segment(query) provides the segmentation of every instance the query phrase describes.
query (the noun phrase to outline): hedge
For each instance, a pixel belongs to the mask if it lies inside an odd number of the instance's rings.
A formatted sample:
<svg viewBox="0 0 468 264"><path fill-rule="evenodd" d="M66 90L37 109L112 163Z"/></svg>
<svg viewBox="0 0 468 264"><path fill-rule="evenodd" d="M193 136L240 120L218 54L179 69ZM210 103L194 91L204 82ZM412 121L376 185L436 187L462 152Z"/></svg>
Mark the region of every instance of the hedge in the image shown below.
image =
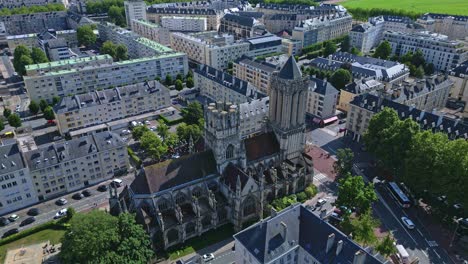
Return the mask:
<svg viewBox="0 0 468 264"><path fill-rule="evenodd" d="M136 165L138 169L139 167L140 169L140 167L142 163L141 159L136 155L130 147L127 147L128 153L128 154Z"/></svg>
<svg viewBox="0 0 468 264"><path fill-rule="evenodd" d="M65 230L67 228L66 227L57 223L58 222L54 220L43 224L30 228L13 235L6 238L0 240L0 246L2 246L6 244L8 244L17 240L28 236L41 231L48 229L61 229Z"/></svg>
<svg viewBox="0 0 468 264"><path fill-rule="evenodd" d="M180 118L175 120L171 120L167 119L168 118L162 115L160 115L159 118L160 119L167 125L170 126L178 124L182 122L183 120L183 118Z"/></svg>

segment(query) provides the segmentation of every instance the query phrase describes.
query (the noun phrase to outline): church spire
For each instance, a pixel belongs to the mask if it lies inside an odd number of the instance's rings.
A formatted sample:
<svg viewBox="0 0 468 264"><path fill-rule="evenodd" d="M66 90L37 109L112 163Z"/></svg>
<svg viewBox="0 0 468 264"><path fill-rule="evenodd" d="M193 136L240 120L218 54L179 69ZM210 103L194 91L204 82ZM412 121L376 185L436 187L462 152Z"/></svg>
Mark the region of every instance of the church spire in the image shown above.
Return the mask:
<svg viewBox="0 0 468 264"><path fill-rule="evenodd" d="M302 74L300 69L297 64L294 58L294 56L290 56L279 72L278 76L283 79L300 79L302 78Z"/></svg>

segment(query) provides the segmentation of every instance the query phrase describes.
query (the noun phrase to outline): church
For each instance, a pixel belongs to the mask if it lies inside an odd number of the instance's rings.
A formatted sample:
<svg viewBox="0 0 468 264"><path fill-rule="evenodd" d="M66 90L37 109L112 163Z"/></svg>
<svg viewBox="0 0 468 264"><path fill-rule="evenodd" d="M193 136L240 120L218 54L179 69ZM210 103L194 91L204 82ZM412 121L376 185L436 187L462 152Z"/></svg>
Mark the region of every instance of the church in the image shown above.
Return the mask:
<svg viewBox="0 0 468 264"><path fill-rule="evenodd" d="M120 212L125 211L136 213L138 221L143 224L157 246L163 249L182 243L186 240L228 223L232 224L236 231L240 231L245 225L264 218L269 212L267 205L277 198L303 191L313 180L312 161L303 155L305 140L305 113L308 84L308 79L303 76L292 55L280 70L274 73L269 96L241 104L234 104L227 102L210 103L204 106L205 124L205 151L191 154L145 167L136 176L135 180L119 194L116 189L111 188L110 206L112 210Z"/></svg>

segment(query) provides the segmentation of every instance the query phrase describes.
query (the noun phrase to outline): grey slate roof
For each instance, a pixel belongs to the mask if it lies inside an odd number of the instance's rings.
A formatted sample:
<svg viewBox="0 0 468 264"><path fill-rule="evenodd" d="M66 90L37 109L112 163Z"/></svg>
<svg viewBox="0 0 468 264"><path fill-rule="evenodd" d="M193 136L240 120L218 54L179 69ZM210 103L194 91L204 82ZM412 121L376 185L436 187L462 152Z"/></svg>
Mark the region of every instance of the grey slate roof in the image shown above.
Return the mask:
<svg viewBox="0 0 468 264"><path fill-rule="evenodd" d="M272 73L277 70L279 70L279 68L275 65L274 65L262 60L256 60L250 57L243 55L245 56L243 56L235 61L235 63L249 65L255 68L261 69L261 70L271 74Z"/></svg>
<svg viewBox="0 0 468 264"><path fill-rule="evenodd" d="M422 18L420 19L427 20L431 18L434 19L442 19L446 17L452 17L455 19L453 20L462 21L468 21L468 16L453 15L447 14L428 13L427 13L420 17Z"/></svg>
<svg viewBox="0 0 468 264"><path fill-rule="evenodd" d="M237 15L229 13L227 15L226 13L222 19L223 20L224 20L236 23L243 26L249 27L253 27L255 20L254 18Z"/></svg>
<svg viewBox="0 0 468 264"><path fill-rule="evenodd" d="M283 79L298 79L302 78L302 74L300 69L295 60L293 56L290 56L279 72L278 76Z"/></svg>
<svg viewBox="0 0 468 264"><path fill-rule="evenodd" d="M175 14L173 15L181 14L185 15L189 14L194 15L216 15L217 13L215 9L192 8L186 7L188 8L167 7L160 8L158 7L151 7L147 8L147 13L166 14Z"/></svg>
<svg viewBox="0 0 468 264"><path fill-rule="evenodd" d="M0 146L0 175L8 173L19 170L25 168L25 164L21 155L19 151L19 148L17 143L12 143L14 144L3 145L5 146Z"/></svg>
<svg viewBox="0 0 468 264"><path fill-rule="evenodd" d="M66 43L65 39L59 38L60 39L55 39L49 40L46 44L46 46L52 49L55 48L68 47L67 42Z"/></svg>
<svg viewBox="0 0 468 264"><path fill-rule="evenodd" d="M325 80L320 79L318 78L310 77L311 82L309 82L309 86L314 92L325 96L333 94L337 94L339 91L330 83Z"/></svg>
<svg viewBox="0 0 468 264"><path fill-rule="evenodd" d="M468 77L468 60L451 70L451 74L455 76L460 77L462 73L465 76L463 77Z"/></svg>

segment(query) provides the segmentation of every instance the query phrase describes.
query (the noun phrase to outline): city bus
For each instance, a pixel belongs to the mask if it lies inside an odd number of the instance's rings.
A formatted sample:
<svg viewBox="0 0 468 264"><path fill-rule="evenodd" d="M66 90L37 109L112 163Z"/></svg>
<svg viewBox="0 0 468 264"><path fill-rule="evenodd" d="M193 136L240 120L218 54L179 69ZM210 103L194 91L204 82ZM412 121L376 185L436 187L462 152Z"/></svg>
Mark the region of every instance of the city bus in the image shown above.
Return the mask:
<svg viewBox="0 0 468 264"><path fill-rule="evenodd" d="M399 203L401 207L405 208L409 208L411 204L411 202L408 197L400 188L395 182L389 182L388 184L388 188L391 194L395 200Z"/></svg>

